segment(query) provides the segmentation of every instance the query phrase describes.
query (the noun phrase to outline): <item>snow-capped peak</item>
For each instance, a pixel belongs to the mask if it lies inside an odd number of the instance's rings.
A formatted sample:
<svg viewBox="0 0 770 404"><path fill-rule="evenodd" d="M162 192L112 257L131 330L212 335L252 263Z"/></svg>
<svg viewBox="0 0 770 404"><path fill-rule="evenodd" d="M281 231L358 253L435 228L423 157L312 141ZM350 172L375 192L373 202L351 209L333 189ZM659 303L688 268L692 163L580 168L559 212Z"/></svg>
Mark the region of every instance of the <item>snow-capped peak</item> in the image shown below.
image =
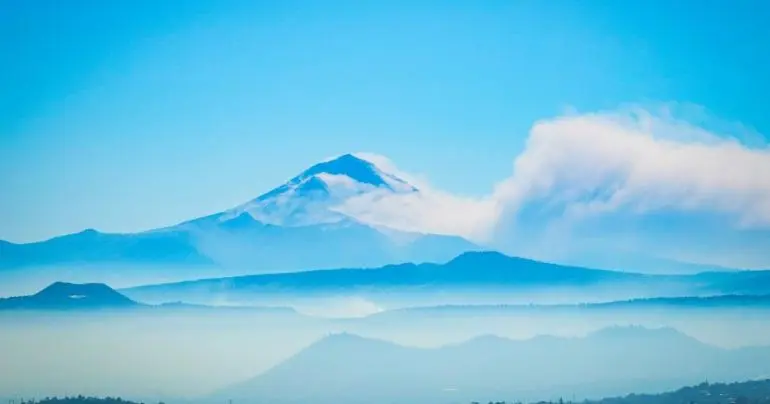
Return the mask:
<svg viewBox="0 0 770 404"><path fill-rule="evenodd" d="M253 200L226 212L220 219L224 221L237 217L244 213L250 214L254 219L267 224L286 226L301 226L319 224L337 223L350 218L332 209L349 198L371 192L406 193L417 192L416 188L394 174L385 171L369 160L352 154L345 154L335 158L323 161L311 167L282 185Z"/></svg>
<svg viewBox="0 0 770 404"><path fill-rule="evenodd" d="M412 192L417 189L393 172L390 161L385 157L370 153L356 153L352 154L346 154L329 159L315 165L296 178L317 173L323 173L335 175L345 175L358 182L375 186L380 187L388 188L396 192Z"/></svg>

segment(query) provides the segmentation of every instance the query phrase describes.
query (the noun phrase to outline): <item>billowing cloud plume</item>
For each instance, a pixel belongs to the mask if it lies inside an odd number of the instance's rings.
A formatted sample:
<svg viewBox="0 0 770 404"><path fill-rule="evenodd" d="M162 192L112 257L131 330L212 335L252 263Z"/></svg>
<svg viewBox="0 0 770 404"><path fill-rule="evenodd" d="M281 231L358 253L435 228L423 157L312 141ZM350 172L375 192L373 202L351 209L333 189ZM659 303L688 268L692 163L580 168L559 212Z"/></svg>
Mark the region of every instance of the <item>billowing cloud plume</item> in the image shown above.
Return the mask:
<svg viewBox="0 0 770 404"><path fill-rule="evenodd" d="M547 198L552 203L568 204L565 214L578 217L626 209L638 214L660 210L699 211L716 212L733 215L736 226L770 227L770 149L750 149L733 138L720 136L685 123L655 116L638 109L627 114L597 114L568 116L537 123L532 129L525 152L515 160L513 176L498 187L494 197L516 206L528 200Z"/></svg>
<svg viewBox="0 0 770 404"><path fill-rule="evenodd" d="M719 228L710 227L710 231L737 232L770 232L770 151L765 144L747 145L740 140L742 133L718 133L673 117L665 110L652 113L645 109L631 109L605 113L571 114L534 123L524 150L514 161L512 174L483 197L461 197L437 190L426 181L401 172L387 159L374 155L363 156L385 169L413 182L423 192L404 195L373 193L350 199L338 209L365 222L404 230L459 235L478 242L500 246L516 242L514 235L521 234L524 222L528 223L527 231L537 228L545 244L568 243L580 234L574 228L605 218L612 218L614 230L624 221L638 223L640 218L674 214L700 218L718 218Z"/></svg>

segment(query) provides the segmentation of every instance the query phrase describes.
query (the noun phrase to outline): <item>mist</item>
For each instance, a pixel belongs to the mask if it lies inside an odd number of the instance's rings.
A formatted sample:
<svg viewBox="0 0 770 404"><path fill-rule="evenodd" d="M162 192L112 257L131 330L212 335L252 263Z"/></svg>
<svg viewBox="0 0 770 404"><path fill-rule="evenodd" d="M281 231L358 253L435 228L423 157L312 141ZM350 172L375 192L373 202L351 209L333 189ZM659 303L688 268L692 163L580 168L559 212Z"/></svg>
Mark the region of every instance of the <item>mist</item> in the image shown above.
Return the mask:
<svg viewBox="0 0 770 404"><path fill-rule="evenodd" d="M365 300L330 300L328 307L318 306L316 312L239 308L153 307L123 311L69 312L7 312L0 314L0 376L0 397L35 397L71 394L118 395L127 398L173 402L201 399L239 382L257 377L281 365L324 337L344 332L410 347L434 349L490 335L521 341L544 335L573 338L585 337L606 327L636 325L652 328L670 327L713 347L730 349L770 345L770 327L767 309L611 309L499 307L443 308L366 312L373 309ZM599 369L615 366L610 357L596 358L593 365ZM656 377L661 370L652 367L647 370L648 377ZM445 366L466 367L465 362L449 362Z"/></svg>
<svg viewBox="0 0 770 404"><path fill-rule="evenodd" d="M159 310L133 310L129 312L65 313L4 313L0 315L0 358L0 396L29 397L74 394L113 395L146 399L188 398L204 394L233 381L253 376L280 362L324 334L312 319L301 319L291 313L287 314L229 312L225 310Z"/></svg>

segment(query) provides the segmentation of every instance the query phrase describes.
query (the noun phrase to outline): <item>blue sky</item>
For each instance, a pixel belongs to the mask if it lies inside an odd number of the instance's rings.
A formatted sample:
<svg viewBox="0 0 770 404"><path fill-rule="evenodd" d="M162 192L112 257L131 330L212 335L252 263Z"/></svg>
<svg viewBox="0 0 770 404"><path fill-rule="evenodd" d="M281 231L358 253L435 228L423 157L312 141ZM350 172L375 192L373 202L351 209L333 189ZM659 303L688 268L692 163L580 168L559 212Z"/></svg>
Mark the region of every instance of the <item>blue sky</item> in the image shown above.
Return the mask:
<svg viewBox="0 0 770 404"><path fill-rule="evenodd" d="M131 231L165 225L231 207L270 189L320 159L345 152L366 151L387 155L403 169L425 175L437 189L472 196L488 194L495 183L511 175L514 158L521 153L534 122L560 115L570 107L582 112L614 109L625 104L676 102L704 106L713 116L751 128L752 133L770 133L770 51L770 4L763 1L582 1L392 1L388 2L132 1L37 1L3 1L0 5L0 180L0 239L30 241L92 227L109 231Z"/></svg>

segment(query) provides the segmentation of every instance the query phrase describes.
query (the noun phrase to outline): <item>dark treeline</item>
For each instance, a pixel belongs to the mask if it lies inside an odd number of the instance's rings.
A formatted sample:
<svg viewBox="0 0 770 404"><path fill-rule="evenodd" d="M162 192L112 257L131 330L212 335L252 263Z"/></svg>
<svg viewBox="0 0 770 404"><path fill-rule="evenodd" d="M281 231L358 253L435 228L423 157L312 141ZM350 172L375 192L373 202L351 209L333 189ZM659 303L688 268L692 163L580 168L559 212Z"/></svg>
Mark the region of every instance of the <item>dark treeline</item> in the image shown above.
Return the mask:
<svg viewBox="0 0 770 404"><path fill-rule="evenodd" d="M727 384L723 383L703 383L696 386L686 387L675 391L658 394L631 394L623 397L607 398L599 400L591 400L581 401L580 404L770 404L770 380L762 380ZM560 400L555 402L543 401L535 404L574 404ZM489 404L522 404L519 402L489 402ZM479 404L477 401L472 404Z"/></svg>
<svg viewBox="0 0 770 404"><path fill-rule="evenodd" d="M94 397L87 397L80 395L79 396L67 397L49 397L38 400L34 399L16 401L12 400L9 404L84 404L145 404L126 400L118 397L106 397L102 398Z"/></svg>

